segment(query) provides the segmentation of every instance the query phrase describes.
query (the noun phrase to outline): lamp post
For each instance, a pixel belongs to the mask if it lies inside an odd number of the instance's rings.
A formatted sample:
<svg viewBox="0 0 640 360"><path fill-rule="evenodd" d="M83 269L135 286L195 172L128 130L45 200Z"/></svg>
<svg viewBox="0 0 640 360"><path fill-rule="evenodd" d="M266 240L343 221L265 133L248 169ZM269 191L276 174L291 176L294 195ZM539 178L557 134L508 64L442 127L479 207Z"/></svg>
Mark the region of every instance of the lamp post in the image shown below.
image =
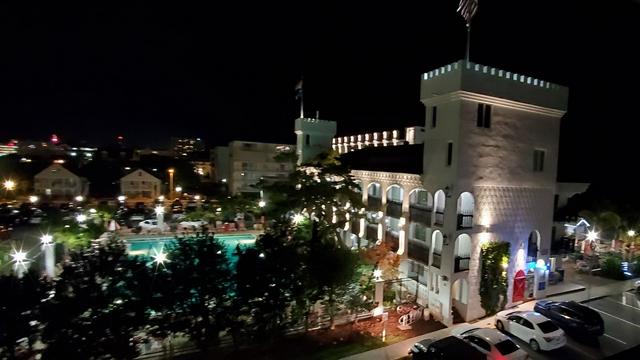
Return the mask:
<svg viewBox="0 0 640 360"><path fill-rule="evenodd" d="M52 279L55 275L55 259L54 248L53 235L45 234L40 237L43 252L44 252L45 271L47 275Z"/></svg>
<svg viewBox="0 0 640 360"><path fill-rule="evenodd" d="M157 218L157 219L158 226L161 230L164 224L163 221L163 215L165 211L163 206L161 205L159 205L155 207L155 211Z"/></svg>
<svg viewBox="0 0 640 360"><path fill-rule="evenodd" d="M169 189L170 191L169 196L172 201L174 199L173 188L174 190L173 183L173 178L175 170L176 169L170 168L168 169L169 177Z"/></svg>
<svg viewBox="0 0 640 360"><path fill-rule="evenodd" d="M12 262L14 262L14 270L16 278L22 278L27 268L28 261L27 257L27 253L21 249L19 250L14 249L10 255L12 258Z"/></svg>
<svg viewBox="0 0 640 360"><path fill-rule="evenodd" d="M13 196L8 196L15 190L16 186L16 182L10 179L8 179L3 182L3 186L5 190L7 193L7 198L11 199L12 197Z"/></svg>

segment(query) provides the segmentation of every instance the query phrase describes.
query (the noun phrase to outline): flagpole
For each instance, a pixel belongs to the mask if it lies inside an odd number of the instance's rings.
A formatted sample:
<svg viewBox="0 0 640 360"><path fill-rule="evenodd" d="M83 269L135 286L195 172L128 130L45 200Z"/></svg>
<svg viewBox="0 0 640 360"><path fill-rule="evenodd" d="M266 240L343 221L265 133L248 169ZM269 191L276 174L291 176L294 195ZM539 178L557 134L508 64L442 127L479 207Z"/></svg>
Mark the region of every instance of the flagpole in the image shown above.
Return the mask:
<svg viewBox="0 0 640 360"><path fill-rule="evenodd" d="M470 50L470 22L468 22L466 26L467 32L466 50L465 57L466 63L469 64Z"/></svg>
<svg viewBox="0 0 640 360"><path fill-rule="evenodd" d="M304 118L303 105L303 93L301 93L300 96L300 118Z"/></svg>

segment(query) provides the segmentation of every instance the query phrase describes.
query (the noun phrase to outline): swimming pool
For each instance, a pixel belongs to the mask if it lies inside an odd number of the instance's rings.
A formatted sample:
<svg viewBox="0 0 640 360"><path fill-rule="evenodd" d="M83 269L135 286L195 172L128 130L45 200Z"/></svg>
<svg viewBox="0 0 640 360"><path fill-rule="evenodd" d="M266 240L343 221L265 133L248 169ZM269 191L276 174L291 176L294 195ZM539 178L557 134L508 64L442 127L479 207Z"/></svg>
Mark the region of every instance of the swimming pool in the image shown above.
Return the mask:
<svg viewBox="0 0 640 360"><path fill-rule="evenodd" d="M128 254L131 256L154 256L163 249L167 248L175 242L175 237L159 237L155 238L126 239L127 244ZM223 244L230 259L234 258L233 254L238 244L241 247L250 247L255 244L256 238L253 234L248 234L220 235L216 234L215 238L219 240Z"/></svg>

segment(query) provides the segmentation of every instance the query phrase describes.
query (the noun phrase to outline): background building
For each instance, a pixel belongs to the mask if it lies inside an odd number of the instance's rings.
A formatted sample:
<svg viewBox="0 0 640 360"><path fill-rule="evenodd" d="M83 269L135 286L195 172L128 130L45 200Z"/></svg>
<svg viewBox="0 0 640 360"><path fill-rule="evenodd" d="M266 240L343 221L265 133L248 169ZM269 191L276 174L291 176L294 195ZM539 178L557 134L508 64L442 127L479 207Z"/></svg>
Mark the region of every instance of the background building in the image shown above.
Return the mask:
<svg viewBox="0 0 640 360"><path fill-rule="evenodd" d="M295 146L286 144L280 144L238 141L231 141L228 147L216 147L214 151L215 175L215 180L228 183L229 192L233 194L244 193L259 193L258 189L253 186L262 180L268 181L286 178L294 169L295 165L293 158L295 151ZM330 139L327 145L330 145Z"/></svg>
<svg viewBox="0 0 640 360"><path fill-rule="evenodd" d="M183 138L171 137L170 148L174 153L174 157L178 158L182 157L183 158L189 157L193 153L200 152L205 150L205 145L201 138Z"/></svg>
<svg viewBox="0 0 640 360"><path fill-rule="evenodd" d="M87 196L89 189L89 183L86 179L79 176L68 170L59 164L53 164L34 176L34 193L41 196L45 199L58 200L71 200L78 195Z"/></svg>
<svg viewBox="0 0 640 360"><path fill-rule="evenodd" d="M136 202L151 202L158 198L162 193L162 184L161 180L141 169L138 169L120 178L120 194L126 196L127 201Z"/></svg>

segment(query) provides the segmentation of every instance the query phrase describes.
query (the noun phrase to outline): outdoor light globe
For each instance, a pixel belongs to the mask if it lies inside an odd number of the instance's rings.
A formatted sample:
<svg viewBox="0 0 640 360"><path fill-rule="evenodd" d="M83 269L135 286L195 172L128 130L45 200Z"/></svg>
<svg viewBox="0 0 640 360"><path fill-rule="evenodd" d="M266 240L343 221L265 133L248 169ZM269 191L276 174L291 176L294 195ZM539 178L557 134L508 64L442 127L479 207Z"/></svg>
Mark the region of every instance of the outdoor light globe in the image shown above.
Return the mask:
<svg viewBox="0 0 640 360"><path fill-rule="evenodd" d="M75 197L75 201L80 202L84 201L84 197L80 195L79 195Z"/></svg>
<svg viewBox="0 0 640 360"><path fill-rule="evenodd" d="M196 200L200 200L201 199L200 195L195 195L194 198Z"/></svg>
<svg viewBox="0 0 640 360"><path fill-rule="evenodd" d="M97 210L93 208L90 208L89 211L89 213L94 214L98 213L97 212Z"/></svg>
<svg viewBox="0 0 640 360"><path fill-rule="evenodd" d="M44 245L51 245L53 242L53 236L48 234L43 234L40 239L43 246Z"/></svg>
<svg viewBox="0 0 640 360"><path fill-rule="evenodd" d="M629 230L627 233L628 236L632 237L636 235L635 231L633 230Z"/></svg>
<svg viewBox="0 0 640 360"><path fill-rule="evenodd" d="M259 200L258 206L261 207L261 208L266 206L266 202L262 200L260 202Z"/></svg>
<svg viewBox="0 0 640 360"><path fill-rule="evenodd" d="M373 272L373 276L376 281L381 281L382 279L382 270L380 269L375 269Z"/></svg>
<svg viewBox="0 0 640 360"><path fill-rule="evenodd" d="M15 181L8 179L10 180L5 180L3 183L5 190L10 191L14 190L16 186L16 185Z"/></svg>
<svg viewBox="0 0 640 360"><path fill-rule="evenodd" d="M175 191L178 192L182 192L182 187L180 186L176 186Z"/></svg>
<svg viewBox="0 0 640 360"><path fill-rule="evenodd" d="M587 234L586 239L590 241L596 241L594 240L598 239L599 233L594 231L595 230L590 230Z"/></svg>
<svg viewBox="0 0 640 360"><path fill-rule="evenodd" d="M87 220L87 216L83 214L78 214L76 217L77 222L82 223L86 221Z"/></svg>
<svg viewBox="0 0 640 360"><path fill-rule="evenodd" d="M32 195L33 196L29 196L29 201L34 204L39 200L38 196Z"/></svg>
<svg viewBox="0 0 640 360"><path fill-rule="evenodd" d="M13 262L20 264L24 263L27 259L27 253L21 250L17 251L15 251L11 254Z"/></svg>
<svg viewBox="0 0 640 360"><path fill-rule="evenodd" d="M165 210L164 207L160 206L156 206L155 209L155 213L158 215L164 214Z"/></svg>
<svg viewBox="0 0 640 360"><path fill-rule="evenodd" d="M123 202L125 201L126 197L123 195L121 195L117 197L118 201Z"/></svg>

